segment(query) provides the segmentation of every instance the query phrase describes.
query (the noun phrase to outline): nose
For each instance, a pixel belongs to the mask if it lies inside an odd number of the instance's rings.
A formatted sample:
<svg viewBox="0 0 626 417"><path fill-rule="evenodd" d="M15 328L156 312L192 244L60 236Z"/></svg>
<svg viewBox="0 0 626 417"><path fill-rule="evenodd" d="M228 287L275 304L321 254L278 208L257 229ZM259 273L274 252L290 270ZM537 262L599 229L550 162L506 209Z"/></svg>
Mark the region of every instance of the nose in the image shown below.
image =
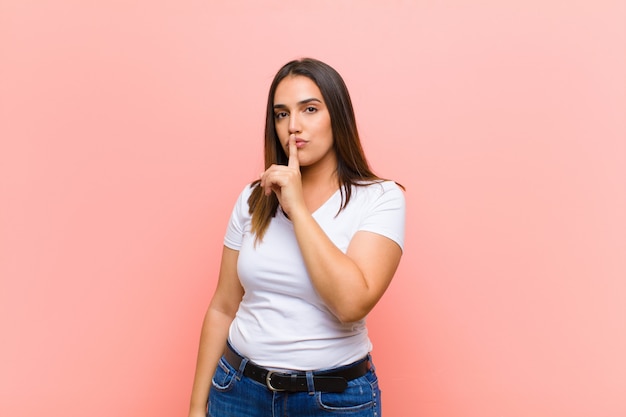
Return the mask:
<svg viewBox="0 0 626 417"><path fill-rule="evenodd" d="M298 133L302 131L301 130L299 120L293 112L289 117L289 132L290 134L294 133Z"/></svg>

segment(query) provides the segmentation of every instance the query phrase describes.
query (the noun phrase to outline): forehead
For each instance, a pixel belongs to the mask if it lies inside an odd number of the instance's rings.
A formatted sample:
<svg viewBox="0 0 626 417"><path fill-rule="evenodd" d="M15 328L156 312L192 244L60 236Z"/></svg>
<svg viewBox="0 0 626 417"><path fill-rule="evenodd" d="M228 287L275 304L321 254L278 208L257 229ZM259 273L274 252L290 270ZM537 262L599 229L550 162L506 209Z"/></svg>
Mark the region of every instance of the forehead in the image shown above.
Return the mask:
<svg viewBox="0 0 626 417"><path fill-rule="evenodd" d="M290 75L281 80L276 89L274 96L274 104L292 104L312 98L315 98L323 102L323 98L320 90L313 80L307 77L298 75Z"/></svg>

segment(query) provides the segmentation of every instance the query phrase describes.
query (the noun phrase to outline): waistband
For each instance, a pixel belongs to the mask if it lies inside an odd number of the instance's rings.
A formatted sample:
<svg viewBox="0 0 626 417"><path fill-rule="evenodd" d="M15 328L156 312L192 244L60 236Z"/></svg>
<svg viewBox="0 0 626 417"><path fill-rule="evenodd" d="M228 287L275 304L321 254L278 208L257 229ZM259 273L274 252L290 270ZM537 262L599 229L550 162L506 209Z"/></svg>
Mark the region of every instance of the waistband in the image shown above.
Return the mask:
<svg viewBox="0 0 626 417"><path fill-rule="evenodd" d="M245 361L243 375L267 386L268 390L275 391L298 392L318 391L327 392L342 392L346 389L348 381L358 378L364 375L369 371L370 367L369 355L356 362L347 366L321 371L306 372L302 371L286 372L280 372L272 371L257 365L235 352L228 343L224 353L225 360L235 369L240 369L243 362ZM308 384L312 382L313 388Z"/></svg>

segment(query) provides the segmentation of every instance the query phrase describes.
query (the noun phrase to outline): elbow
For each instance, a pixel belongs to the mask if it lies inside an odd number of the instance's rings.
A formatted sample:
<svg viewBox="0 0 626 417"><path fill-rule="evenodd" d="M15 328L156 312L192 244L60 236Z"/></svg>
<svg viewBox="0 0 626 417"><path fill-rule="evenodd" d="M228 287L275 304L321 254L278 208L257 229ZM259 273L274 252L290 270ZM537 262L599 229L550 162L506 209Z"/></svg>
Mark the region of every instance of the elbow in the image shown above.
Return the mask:
<svg viewBox="0 0 626 417"><path fill-rule="evenodd" d="M371 309L366 307L360 306L346 306L346 307L335 309L334 314L338 321L342 324L348 324L357 322L365 318Z"/></svg>

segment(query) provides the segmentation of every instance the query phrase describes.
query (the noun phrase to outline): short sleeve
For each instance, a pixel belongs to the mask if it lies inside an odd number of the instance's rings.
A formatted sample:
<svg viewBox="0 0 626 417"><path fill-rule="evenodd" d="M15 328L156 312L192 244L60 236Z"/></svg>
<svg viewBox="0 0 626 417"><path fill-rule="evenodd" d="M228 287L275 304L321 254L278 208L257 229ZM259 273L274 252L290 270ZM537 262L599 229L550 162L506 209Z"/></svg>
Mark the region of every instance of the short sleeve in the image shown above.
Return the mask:
<svg viewBox="0 0 626 417"><path fill-rule="evenodd" d="M404 250L405 226L406 206L403 190L394 182L390 181L386 181L382 183L369 186L372 190L375 193L357 230L367 231L382 235L394 241Z"/></svg>
<svg viewBox="0 0 626 417"><path fill-rule="evenodd" d="M248 204L247 200L250 195L252 190L252 186L247 186L240 194L235 204L230 217L224 239L224 245L229 248L234 250L238 250L241 248L243 239L247 224L249 224L250 216L248 209Z"/></svg>

